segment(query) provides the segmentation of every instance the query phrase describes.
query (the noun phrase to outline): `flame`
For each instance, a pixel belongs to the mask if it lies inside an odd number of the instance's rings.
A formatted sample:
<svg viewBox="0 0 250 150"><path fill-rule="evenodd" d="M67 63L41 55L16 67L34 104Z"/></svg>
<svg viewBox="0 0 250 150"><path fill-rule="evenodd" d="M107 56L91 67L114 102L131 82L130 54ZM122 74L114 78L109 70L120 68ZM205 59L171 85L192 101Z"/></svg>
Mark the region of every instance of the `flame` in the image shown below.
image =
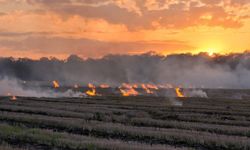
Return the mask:
<svg viewBox="0 0 250 150"><path fill-rule="evenodd" d="M76 84L75 83L74 88L78 89L76 88L79 88L78 84Z"/></svg>
<svg viewBox="0 0 250 150"><path fill-rule="evenodd" d="M14 101L17 100L16 96L12 96L11 99L12 100Z"/></svg>
<svg viewBox="0 0 250 150"><path fill-rule="evenodd" d="M53 83L54 88L59 88L60 86L58 82L58 81L55 80L51 83Z"/></svg>
<svg viewBox="0 0 250 150"><path fill-rule="evenodd" d="M137 84L133 84L132 87L136 89L137 87L138 89L138 85Z"/></svg>
<svg viewBox="0 0 250 150"><path fill-rule="evenodd" d="M137 96L139 94L134 88L126 89L121 89L120 87L120 91L123 97L124 96Z"/></svg>
<svg viewBox="0 0 250 150"><path fill-rule="evenodd" d="M136 84L132 85L125 83L123 83L119 88L122 95L125 96L135 96L139 94L134 88L137 88L138 86Z"/></svg>
<svg viewBox="0 0 250 150"><path fill-rule="evenodd" d="M175 88L175 90L177 97L185 97L183 93L181 93L180 88Z"/></svg>
<svg viewBox="0 0 250 150"><path fill-rule="evenodd" d="M124 83L122 83L121 87L128 89L134 88L129 84L125 83Z"/></svg>
<svg viewBox="0 0 250 150"><path fill-rule="evenodd" d="M92 84L90 83L89 82L88 87L92 89L96 87Z"/></svg>
<svg viewBox="0 0 250 150"><path fill-rule="evenodd" d="M102 84L101 83L100 88L108 88L111 87L107 84Z"/></svg>
<svg viewBox="0 0 250 150"><path fill-rule="evenodd" d="M17 99L16 96L12 95L11 93L7 93L7 96L11 97L10 98L10 100L16 100Z"/></svg>
<svg viewBox="0 0 250 150"><path fill-rule="evenodd" d="M145 85L148 87L146 88L158 90L159 89L156 85L150 84Z"/></svg>
<svg viewBox="0 0 250 150"><path fill-rule="evenodd" d="M96 96L96 91L97 90L94 89L86 91L86 94L89 96Z"/></svg>
<svg viewBox="0 0 250 150"><path fill-rule="evenodd" d="M142 89L144 89L145 90L147 94L153 94L154 92L149 89L148 88L145 84L141 84Z"/></svg>
<svg viewBox="0 0 250 150"><path fill-rule="evenodd" d="M86 94L89 96L96 96L96 90L94 85L90 83L88 84L88 88L90 88L90 90L86 91Z"/></svg>

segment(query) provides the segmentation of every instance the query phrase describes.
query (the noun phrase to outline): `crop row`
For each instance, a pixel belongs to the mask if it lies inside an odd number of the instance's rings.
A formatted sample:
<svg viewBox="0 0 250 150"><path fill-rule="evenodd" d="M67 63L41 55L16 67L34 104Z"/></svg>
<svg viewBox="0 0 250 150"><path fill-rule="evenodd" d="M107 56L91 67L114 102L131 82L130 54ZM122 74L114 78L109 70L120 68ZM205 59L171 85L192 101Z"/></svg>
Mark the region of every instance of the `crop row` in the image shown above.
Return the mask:
<svg viewBox="0 0 250 150"><path fill-rule="evenodd" d="M250 142L249 138L243 137L221 135L204 132L182 130L172 129L162 129L146 127L139 127L127 126L120 124L108 123L93 121L88 121L72 119L65 119L58 117L48 117L36 115L32 115L28 116L24 114L19 114L10 115L6 114L2 114L0 120L8 123L18 125L22 124L28 127L33 128L38 128L51 129L56 131L72 133L80 135L100 137L103 138L119 139L125 141L134 141L147 143L154 144L164 144L176 146L176 145L196 148L198 147L206 149L233 149L235 150L240 149L242 150L250 148Z"/></svg>
<svg viewBox="0 0 250 150"><path fill-rule="evenodd" d="M136 126L156 127L159 128L173 128L190 130L205 131L213 133L231 135L245 136L249 136L250 138L250 129L247 127L225 126L226 125L217 125L201 123L195 123L182 121L166 120L158 120L147 117L146 117L135 115L133 117L124 115L107 114L99 113L100 112L94 113L83 113L64 111L59 111L50 109L42 108L39 109L27 107L20 107L22 106L16 107L5 106L7 105L3 106L0 106L0 110L3 112L15 112L29 114L33 114L45 115L54 117L75 118L87 120L97 120L106 122L110 122L126 124Z"/></svg>
<svg viewBox="0 0 250 150"><path fill-rule="evenodd" d="M103 150L118 149L116 150L128 149L137 150L141 149L150 150L156 150L167 149L171 150L180 149L186 149L184 148L177 148L169 146L159 145L150 145L133 142L128 143L118 140L114 140L89 137L85 136L75 135L67 133L61 133L50 130L47 130L35 128L29 128L17 126L14 126L6 124L0 124L0 140L10 144L11 145L21 145L24 147L28 146L34 149L55 149L55 148L63 150L80 150L84 149L89 150L98 149Z"/></svg>

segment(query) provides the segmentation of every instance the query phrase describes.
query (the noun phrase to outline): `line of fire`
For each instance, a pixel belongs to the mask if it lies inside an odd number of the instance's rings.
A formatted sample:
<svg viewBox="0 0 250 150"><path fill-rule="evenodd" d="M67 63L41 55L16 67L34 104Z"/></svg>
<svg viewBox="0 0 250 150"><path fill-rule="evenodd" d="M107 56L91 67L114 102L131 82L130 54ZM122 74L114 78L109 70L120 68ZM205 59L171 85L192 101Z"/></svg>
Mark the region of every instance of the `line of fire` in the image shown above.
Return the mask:
<svg viewBox="0 0 250 150"><path fill-rule="evenodd" d="M175 94L174 97L185 97L185 95L182 91L182 89L178 87L174 87L170 84L163 85L147 84L144 83L140 84L134 84L124 83L117 87L113 87L107 84L101 84L97 86L91 83L88 83L90 84L84 86L80 86L77 84L67 88L71 88L75 90L81 91L83 95L90 96L99 96L106 95L110 94L110 95L114 94L126 97L129 96L141 96L139 95L157 96L159 92L165 89L171 89L173 90ZM58 81L54 80L53 82L52 80L52 86L55 90L56 89L60 88L60 84ZM110 91L112 92L107 92Z"/></svg>

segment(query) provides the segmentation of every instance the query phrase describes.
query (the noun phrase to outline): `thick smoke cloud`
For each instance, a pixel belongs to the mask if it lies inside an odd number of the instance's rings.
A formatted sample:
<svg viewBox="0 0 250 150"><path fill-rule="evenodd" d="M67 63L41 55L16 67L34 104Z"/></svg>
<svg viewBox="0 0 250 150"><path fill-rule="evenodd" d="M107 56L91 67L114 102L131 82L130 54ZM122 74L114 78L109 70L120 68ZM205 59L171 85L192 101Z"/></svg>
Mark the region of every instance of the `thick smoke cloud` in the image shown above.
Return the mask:
<svg viewBox="0 0 250 150"><path fill-rule="evenodd" d="M169 83L175 86L203 88L250 88L250 53L246 52L245 53L224 55L218 55L210 58L207 53L201 53L197 55L185 54L162 56L150 53L139 55L109 55L99 59L82 59L75 55L71 55L67 60L59 60L55 58L42 58L39 60L21 59L5 58L0 58L0 76L2 77L15 78L19 80L43 83L49 83L54 80L58 80L60 83L65 85L94 83L95 84L107 83L113 86L117 86L124 82L129 83L143 83L164 84Z"/></svg>

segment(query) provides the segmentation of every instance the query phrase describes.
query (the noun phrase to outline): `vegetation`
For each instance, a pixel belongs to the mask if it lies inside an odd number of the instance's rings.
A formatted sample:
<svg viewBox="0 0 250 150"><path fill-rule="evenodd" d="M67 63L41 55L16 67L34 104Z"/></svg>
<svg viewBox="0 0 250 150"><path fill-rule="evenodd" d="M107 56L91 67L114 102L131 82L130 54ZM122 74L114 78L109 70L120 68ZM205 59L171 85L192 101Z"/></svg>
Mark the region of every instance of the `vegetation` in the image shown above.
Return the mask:
<svg viewBox="0 0 250 150"><path fill-rule="evenodd" d="M246 150L250 149L250 100L216 99L188 98L181 99L183 106L172 106L168 99L159 97L104 97L82 98L57 98L53 99L45 98L30 98L18 97L16 101L12 101L7 96L0 98L0 138L2 149L63 149L67 150L94 149L189 149L215 150L217 149L226 150Z"/></svg>

